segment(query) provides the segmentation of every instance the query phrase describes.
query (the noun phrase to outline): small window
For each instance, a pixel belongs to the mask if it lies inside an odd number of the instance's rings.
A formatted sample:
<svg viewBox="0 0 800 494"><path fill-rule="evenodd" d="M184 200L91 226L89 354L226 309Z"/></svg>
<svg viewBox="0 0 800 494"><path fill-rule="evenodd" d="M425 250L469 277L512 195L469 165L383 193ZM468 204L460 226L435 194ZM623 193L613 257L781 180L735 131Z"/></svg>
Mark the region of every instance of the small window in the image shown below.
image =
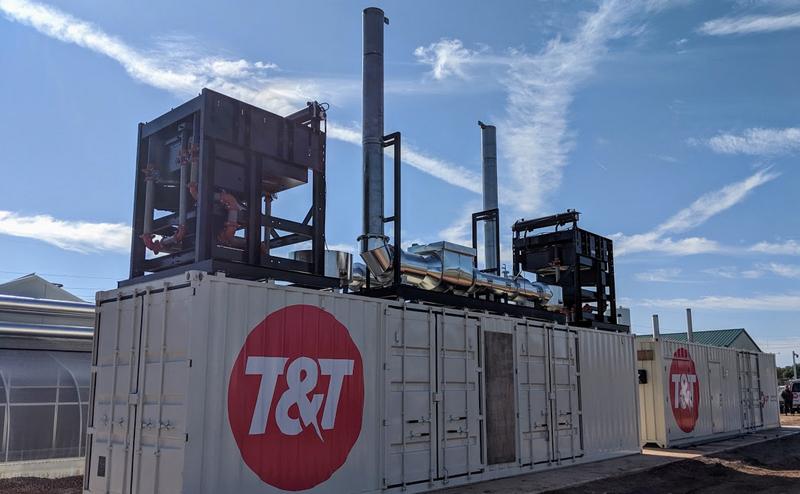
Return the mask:
<svg viewBox="0 0 800 494"><path fill-rule="evenodd" d="M792 386L792 391L795 392L800 392L800 382L794 382Z"/></svg>

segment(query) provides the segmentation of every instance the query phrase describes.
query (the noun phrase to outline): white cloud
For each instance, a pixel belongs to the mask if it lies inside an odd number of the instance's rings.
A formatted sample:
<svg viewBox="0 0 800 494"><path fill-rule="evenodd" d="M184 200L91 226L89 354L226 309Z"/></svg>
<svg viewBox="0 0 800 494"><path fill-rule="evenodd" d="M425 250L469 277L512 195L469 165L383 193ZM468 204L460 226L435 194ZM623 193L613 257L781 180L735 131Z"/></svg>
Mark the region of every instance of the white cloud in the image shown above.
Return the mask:
<svg viewBox="0 0 800 494"><path fill-rule="evenodd" d="M789 240L781 243L759 242L748 249L752 252L756 252L775 255L800 255L800 242L793 240Z"/></svg>
<svg viewBox="0 0 800 494"><path fill-rule="evenodd" d="M716 152L724 154L742 154L760 156L788 154L800 151L800 127L779 129L771 128L753 128L747 129L739 135L727 133L722 133L703 142ZM697 142L695 139L689 142Z"/></svg>
<svg viewBox="0 0 800 494"><path fill-rule="evenodd" d="M754 189L778 177L779 174L772 172L767 168L758 171L744 180L727 185L721 189L704 194L690 205L677 213L656 228L655 232L659 235L670 233L679 233L696 227L704 223L709 219L739 203Z"/></svg>
<svg viewBox="0 0 800 494"><path fill-rule="evenodd" d="M800 278L800 265L794 265L771 262L772 263L760 264L759 263L758 268L772 273L779 276L787 278Z"/></svg>
<svg viewBox="0 0 800 494"><path fill-rule="evenodd" d="M764 271L760 269L755 269L741 270L734 266L722 266L718 267L705 269L702 271L713 276L728 279L754 279L759 278L764 275Z"/></svg>
<svg viewBox="0 0 800 494"><path fill-rule="evenodd" d="M425 47L420 46L415 49L414 54L420 62L431 66L431 74L435 80L442 80L449 77L468 78L465 69L467 65L478 63L485 63L485 59L480 56L486 51L485 46L478 50L472 50L465 48L461 40L444 38Z"/></svg>
<svg viewBox="0 0 800 494"><path fill-rule="evenodd" d="M612 236L616 243L615 254L622 255L640 252L659 252L672 255L687 255L716 252L724 250L717 242L703 237L692 237L673 240L669 235L683 232L698 227L713 217L741 202L756 188L780 176L768 168L758 171L744 180L727 185L721 189L704 194L687 207L681 210L650 232L627 236L619 232Z"/></svg>
<svg viewBox="0 0 800 494"><path fill-rule="evenodd" d="M506 115L498 124L502 155L510 166L504 178L511 184L500 199L516 206L518 211L527 214L541 212L547 199L559 187L568 155L574 145L574 134L569 130L568 111L576 91L593 73L607 51L607 44L612 40L642 32L641 25L637 25L638 16L675 4L675 2L603 0L595 11L582 15L582 23L569 38L559 36L551 39L539 53L533 54L517 49L510 50L501 56L491 54L484 46L474 50L466 48L460 40L444 39L414 51L419 61L431 66L431 73L436 80L470 77L468 69L490 64L503 66L506 71L500 80L507 93Z"/></svg>
<svg viewBox="0 0 800 494"><path fill-rule="evenodd" d="M270 63L205 56L190 48L195 41L177 38L162 42L161 49L146 51L136 49L92 24L49 6L25 0L0 0L0 9L8 19L30 26L43 34L67 43L72 43L108 57L119 63L131 77L143 83L182 96L194 96L205 86L281 114L292 113L311 99L325 100L338 97L342 92L353 92L357 87L352 81L296 79L274 77L271 72L276 66ZM480 183L475 173L437 158L429 156L418 150L404 146L404 160L407 164L457 187L480 193ZM361 146L360 130L328 122L328 137Z"/></svg>
<svg viewBox="0 0 800 494"><path fill-rule="evenodd" d="M711 20L704 23L698 30L700 33L717 36L772 32L783 30L800 28L800 13L787 13L782 15L752 15L737 17L725 17Z"/></svg>
<svg viewBox="0 0 800 494"><path fill-rule="evenodd" d="M737 297L729 296L708 296L697 298L646 299L635 302L634 305L645 307L650 307L671 309L691 307L695 309L716 310L773 311L800 312L800 293L788 293L786 294L768 294Z"/></svg>
<svg viewBox="0 0 800 494"><path fill-rule="evenodd" d="M482 192L480 176L472 171L441 159L424 154L403 141L402 146L402 153L403 161L417 169L457 187L479 194ZM329 137L356 145L361 145L362 138L360 129L356 127L341 126L330 122L327 129ZM393 148L388 148L384 152L389 156L393 156Z"/></svg>
<svg viewBox="0 0 800 494"><path fill-rule="evenodd" d="M637 273L634 275L637 280L647 282L676 282L683 271L679 268L660 268Z"/></svg>
<svg viewBox="0 0 800 494"><path fill-rule="evenodd" d="M33 239L48 243L66 250L82 253L106 251L125 253L129 251L131 239L131 231L128 225L117 223L94 223L82 221L70 221L60 220L48 215L41 215L25 216L14 212L0 210L0 234Z"/></svg>

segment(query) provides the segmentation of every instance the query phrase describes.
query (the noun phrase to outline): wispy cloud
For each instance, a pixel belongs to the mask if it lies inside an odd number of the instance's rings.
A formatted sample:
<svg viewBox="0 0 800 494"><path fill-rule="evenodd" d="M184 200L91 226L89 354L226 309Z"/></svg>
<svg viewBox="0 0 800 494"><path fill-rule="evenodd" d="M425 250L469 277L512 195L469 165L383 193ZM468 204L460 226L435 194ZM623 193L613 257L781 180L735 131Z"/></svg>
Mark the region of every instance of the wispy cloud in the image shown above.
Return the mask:
<svg viewBox="0 0 800 494"><path fill-rule="evenodd" d="M60 220L48 215L41 215L25 216L14 212L0 210L0 234L32 239L44 242L66 250L82 253L106 251L125 253L129 251L131 236L131 231L128 225L117 223L96 223L81 221L72 221Z"/></svg>
<svg viewBox="0 0 800 494"><path fill-rule="evenodd" d="M729 35L736 35L771 32L800 28L800 13L788 13L780 15L751 15L735 17L724 17L708 21L702 24L698 30L702 34L718 36Z"/></svg>
<svg viewBox="0 0 800 494"><path fill-rule="evenodd" d="M759 242L748 249L753 252L776 255L800 255L800 242L793 240L788 240L783 242Z"/></svg>
<svg viewBox="0 0 800 494"><path fill-rule="evenodd" d="M580 26L569 36L552 38L540 52L533 54L517 49L512 49L501 55L492 54L484 45L474 49L466 48L460 40L445 39L417 49L415 53L419 61L431 67L431 75L438 80L470 77L469 68L490 64L504 66L505 72L500 81L507 93L506 115L498 125L502 147L501 152L510 164L507 179L511 185L505 189L506 199L522 213L541 212L550 196L559 186L569 153L574 145L574 133L569 129L568 112L576 91L593 73L607 51L607 46L610 41L641 32L641 25L637 25L637 16L666 7L670 3L659 1L630 1L606 0L601 2L595 11L583 14Z"/></svg>
<svg viewBox="0 0 800 494"><path fill-rule="evenodd" d="M426 47L420 46L415 49L414 54L421 63L430 65L432 77L437 80L443 80L450 77L468 78L466 68L470 65L486 63L490 60L486 57L487 47L483 46L475 50L466 48L461 40L444 38L436 42L432 43Z"/></svg>
<svg viewBox="0 0 800 494"><path fill-rule="evenodd" d="M800 277L800 265L786 264L772 262L758 265L758 268L769 272L781 277L796 279Z"/></svg>
<svg viewBox="0 0 800 494"><path fill-rule="evenodd" d="M700 143L708 145L715 152L725 154L740 154L762 156L788 154L800 151L800 128L753 128L747 129L740 134L721 133L707 140L690 139L690 143L695 144Z"/></svg>
<svg viewBox="0 0 800 494"><path fill-rule="evenodd" d="M800 312L800 293L789 293L785 294L754 294L750 296L708 296L696 298L646 299L634 302L638 306L670 309L690 307L694 309L717 310L777 311L792 312Z"/></svg>
<svg viewBox="0 0 800 494"><path fill-rule="evenodd" d="M711 218L734 206L743 200L756 188L778 177L777 173L766 167L741 181L730 184L718 190L704 194L687 207L681 210L649 232L629 236L619 233L612 236L616 240L615 254L622 255L638 252L659 252L672 255L688 255L721 251L722 247L717 242L701 237L692 237L673 240L669 235L682 233L702 225Z"/></svg>
<svg viewBox="0 0 800 494"><path fill-rule="evenodd" d="M785 278L792 278L790 279L800 278L800 265L790 264L785 264L773 262L767 263L757 263L752 268L746 269L742 269L732 266L726 266L706 269L702 271L717 277L729 279L753 279L760 278L769 274Z"/></svg>
<svg viewBox="0 0 800 494"><path fill-rule="evenodd" d="M481 180L479 175L472 171L444 160L431 156L419 151L404 141L402 153L403 161L417 169L457 187L479 194L481 193ZM345 142L360 146L362 141L361 130L353 126L341 126L330 122L327 129L329 137ZM394 149L386 148L386 154L390 156Z"/></svg>
<svg viewBox="0 0 800 494"><path fill-rule="evenodd" d="M273 63L205 55L189 47L197 42L188 42L184 39L173 39L154 50L143 50L135 48L91 23L44 4L22 0L0 0L0 9L8 19L30 26L43 34L63 42L74 44L108 57L120 64L131 77L140 82L184 97L195 95L205 86L281 114L291 113L311 99L327 100L339 98L343 92L351 93L359 86L350 81L286 78L278 76ZM420 151L404 146L404 162L452 185L474 192L479 192L479 182L475 173ZM360 130L329 122L328 135L332 138L357 145L361 144Z"/></svg>
<svg viewBox="0 0 800 494"><path fill-rule="evenodd" d="M678 281L682 271L680 268L661 268L637 273L634 275L637 280L647 282L674 282Z"/></svg>
<svg viewBox="0 0 800 494"><path fill-rule="evenodd" d="M704 269L703 272L712 276L727 279L753 279L761 277L764 273L763 270L757 269L749 269L743 270L733 266L721 266L717 267Z"/></svg>

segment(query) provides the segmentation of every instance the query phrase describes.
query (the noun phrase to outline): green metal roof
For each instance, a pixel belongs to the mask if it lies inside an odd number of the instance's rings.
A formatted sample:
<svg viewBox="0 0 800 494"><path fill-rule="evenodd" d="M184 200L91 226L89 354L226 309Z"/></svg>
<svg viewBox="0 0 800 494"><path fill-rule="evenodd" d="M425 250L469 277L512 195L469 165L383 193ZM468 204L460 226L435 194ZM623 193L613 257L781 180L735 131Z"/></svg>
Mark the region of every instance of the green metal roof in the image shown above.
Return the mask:
<svg viewBox="0 0 800 494"><path fill-rule="evenodd" d="M724 347L730 347L739 336L743 333L758 347L743 327L735 329L726 329L698 331L693 331L693 336L694 342L700 344ZM687 342L687 332L681 333L661 333L661 338L667 340ZM639 335L636 337L653 338L649 335Z"/></svg>

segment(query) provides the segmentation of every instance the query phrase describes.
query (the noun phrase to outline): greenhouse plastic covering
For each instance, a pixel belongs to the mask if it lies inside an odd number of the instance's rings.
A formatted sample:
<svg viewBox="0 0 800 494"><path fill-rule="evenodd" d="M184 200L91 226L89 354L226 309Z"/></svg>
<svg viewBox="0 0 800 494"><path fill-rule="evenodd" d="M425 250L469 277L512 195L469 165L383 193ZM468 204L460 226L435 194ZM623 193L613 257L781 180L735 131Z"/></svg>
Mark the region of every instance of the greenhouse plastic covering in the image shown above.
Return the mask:
<svg viewBox="0 0 800 494"><path fill-rule="evenodd" d="M21 461L84 456L85 452L85 442L90 375L91 354L84 352L72 352L0 349L0 462Z"/></svg>

